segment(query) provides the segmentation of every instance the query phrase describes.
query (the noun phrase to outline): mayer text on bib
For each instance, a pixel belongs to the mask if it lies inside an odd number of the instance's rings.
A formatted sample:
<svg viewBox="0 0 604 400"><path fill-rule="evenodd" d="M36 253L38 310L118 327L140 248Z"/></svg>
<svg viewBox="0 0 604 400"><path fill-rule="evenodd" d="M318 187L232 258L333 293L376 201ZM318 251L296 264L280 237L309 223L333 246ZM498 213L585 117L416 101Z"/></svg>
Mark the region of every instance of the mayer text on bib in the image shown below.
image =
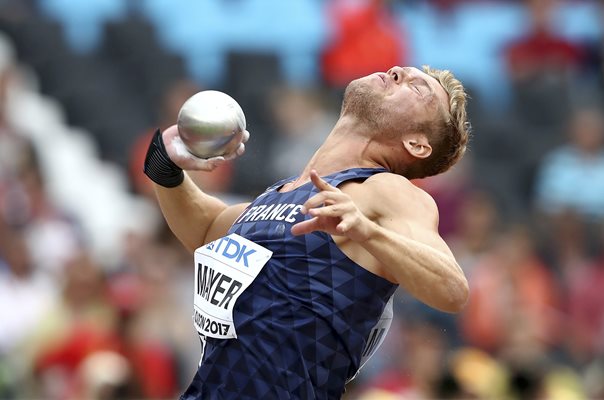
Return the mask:
<svg viewBox="0 0 604 400"><path fill-rule="evenodd" d="M200 334L219 339L228 339L237 337L233 320L233 309L238 297L253 281L271 257L271 251L236 234L230 234L198 248L195 252L194 312L193 319L195 327Z"/></svg>

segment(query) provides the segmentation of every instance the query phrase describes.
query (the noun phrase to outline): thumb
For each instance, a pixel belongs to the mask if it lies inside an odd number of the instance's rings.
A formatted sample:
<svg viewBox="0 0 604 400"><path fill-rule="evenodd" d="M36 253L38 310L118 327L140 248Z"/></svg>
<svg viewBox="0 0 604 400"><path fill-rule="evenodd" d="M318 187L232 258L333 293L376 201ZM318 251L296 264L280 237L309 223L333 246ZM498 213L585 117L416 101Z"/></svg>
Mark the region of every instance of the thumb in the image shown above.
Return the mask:
<svg viewBox="0 0 604 400"><path fill-rule="evenodd" d="M192 168L189 169L211 171L215 169L227 161L223 156L218 156L207 159L202 159L195 157L192 163Z"/></svg>

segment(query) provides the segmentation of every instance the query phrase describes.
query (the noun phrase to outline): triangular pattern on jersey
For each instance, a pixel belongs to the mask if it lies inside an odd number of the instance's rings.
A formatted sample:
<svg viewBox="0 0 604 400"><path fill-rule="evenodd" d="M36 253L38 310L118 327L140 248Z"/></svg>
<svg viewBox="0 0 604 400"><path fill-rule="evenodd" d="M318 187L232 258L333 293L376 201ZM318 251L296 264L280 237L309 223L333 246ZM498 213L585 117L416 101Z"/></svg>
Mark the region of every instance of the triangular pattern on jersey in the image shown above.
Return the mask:
<svg viewBox="0 0 604 400"><path fill-rule="evenodd" d="M290 192L281 193L277 190L291 178L273 185L252 203L229 230L273 251L273 256L249 287L240 296L235 305L233 316L238 338L225 340L208 338L202 362L190 386L180 399L339 399L343 394L345 382L355 374L360 366L361 356L371 329L375 326L396 286L357 265L345 256L326 233L318 232L295 237L290 233L291 225L306 218L299 211L299 206L316 193L316 188L310 182ZM384 172L385 169L354 168L324 177L326 181L335 186L350 180L363 180L374 174ZM274 211L278 204L284 210L281 214L260 212L272 206Z"/></svg>

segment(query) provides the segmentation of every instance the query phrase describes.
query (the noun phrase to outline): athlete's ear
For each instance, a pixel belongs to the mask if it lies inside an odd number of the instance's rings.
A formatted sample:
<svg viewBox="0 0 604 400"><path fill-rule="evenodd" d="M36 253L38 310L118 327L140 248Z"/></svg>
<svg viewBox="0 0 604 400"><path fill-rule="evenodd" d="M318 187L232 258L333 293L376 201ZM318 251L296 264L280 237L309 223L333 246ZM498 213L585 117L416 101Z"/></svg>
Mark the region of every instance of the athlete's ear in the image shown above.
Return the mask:
<svg viewBox="0 0 604 400"><path fill-rule="evenodd" d="M403 139L403 144L407 151L413 156L417 158L424 159L430 156L432 152L432 148L430 145L426 136L422 134L415 134Z"/></svg>

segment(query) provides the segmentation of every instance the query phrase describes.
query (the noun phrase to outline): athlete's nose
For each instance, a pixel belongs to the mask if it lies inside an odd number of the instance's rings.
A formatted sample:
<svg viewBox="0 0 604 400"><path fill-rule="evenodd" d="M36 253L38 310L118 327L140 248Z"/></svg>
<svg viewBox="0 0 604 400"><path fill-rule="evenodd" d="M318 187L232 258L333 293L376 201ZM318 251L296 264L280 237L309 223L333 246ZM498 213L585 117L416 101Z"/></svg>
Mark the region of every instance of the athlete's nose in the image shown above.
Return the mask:
<svg viewBox="0 0 604 400"><path fill-rule="evenodd" d="M395 66L388 70L387 73L395 82L395 83L399 84L402 82L406 72L404 68L397 66Z"/></svg>

